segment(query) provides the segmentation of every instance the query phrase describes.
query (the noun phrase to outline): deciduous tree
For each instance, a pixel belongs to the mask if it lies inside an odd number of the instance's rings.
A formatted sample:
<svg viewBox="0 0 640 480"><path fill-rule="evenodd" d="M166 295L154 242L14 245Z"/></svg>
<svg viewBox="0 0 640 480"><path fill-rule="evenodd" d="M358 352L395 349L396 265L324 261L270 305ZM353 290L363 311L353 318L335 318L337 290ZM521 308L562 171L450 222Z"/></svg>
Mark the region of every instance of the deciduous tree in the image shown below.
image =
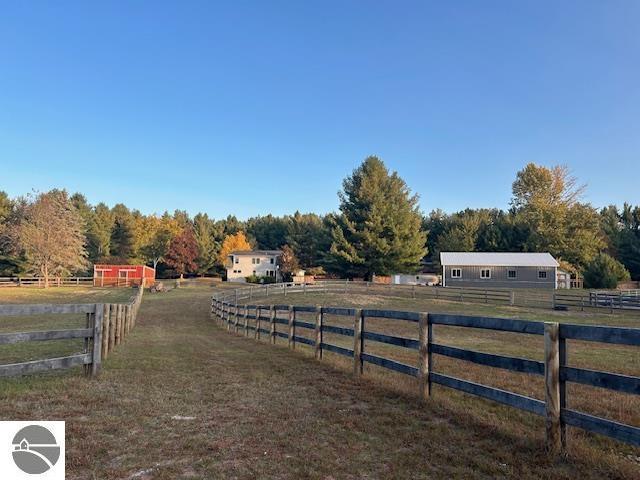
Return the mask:
<svg viewBox="0 0 640 480"><path fill-rule="evenodd" d="M225 269L228 263L228 258L232 251L252 250L252 246L247 239L243 231L238 232L227 236L224 240L218 254L218 264Z"/></svg>
<svg viewBox="0 0 640 480"><path fill-rule="evenodd" d="M283 277L284 281L289 282L292 278L295 273L299 270L299 263L294 252L292 248L285 244L282 248L282 253L279 259L279 264L281 273Z"/></svg>
<svg viewBox="0 0 640 480"><path fill-rule="evenodd" d="M12 228L12 237L15 248L24 254L27 268L32 272L43 277L45 288L49 286L50 275L66 275L84 270L87 266L83 219L70 200L66 192L57 190L52 191L23 199L19 203L15 224Z"/></svg>
<svg viewBox="0 0 640 480"><path fill-rule="evenodd" d="M164 259L165 263L179 273L181 280L186 273L194 273L197 269L196 259L198 255L198 247L191 229L187 228L179 235L172 239Z"/></svg>

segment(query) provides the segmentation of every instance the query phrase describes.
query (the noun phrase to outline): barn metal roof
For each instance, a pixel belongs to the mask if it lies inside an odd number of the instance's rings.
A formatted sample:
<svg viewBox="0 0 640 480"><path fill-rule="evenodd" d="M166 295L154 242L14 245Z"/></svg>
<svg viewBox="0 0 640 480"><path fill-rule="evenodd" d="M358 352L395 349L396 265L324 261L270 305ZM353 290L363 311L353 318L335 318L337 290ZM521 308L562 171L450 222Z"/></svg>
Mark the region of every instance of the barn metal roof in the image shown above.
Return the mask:
<svg viewBox="0 0 640 480"><path fill-rule="evenodd" d="M558 267L559 264L550 253L538 253L490 252L440 252L441 265L470 266L520 266L543 267Z"/></svg>

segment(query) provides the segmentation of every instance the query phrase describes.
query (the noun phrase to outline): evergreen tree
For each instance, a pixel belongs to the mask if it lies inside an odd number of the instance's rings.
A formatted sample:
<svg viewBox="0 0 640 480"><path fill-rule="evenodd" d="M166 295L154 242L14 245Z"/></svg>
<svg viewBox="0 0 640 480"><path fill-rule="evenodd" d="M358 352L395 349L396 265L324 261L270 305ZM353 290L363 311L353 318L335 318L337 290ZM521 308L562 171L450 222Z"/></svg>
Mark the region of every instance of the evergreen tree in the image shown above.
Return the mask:
<svg viewBox="0 0 640 480"><path fill-rule="evenodd" d="M322 265L325 257L331 246L331 231L329 227L322 217L312 213L306 214L296 213L289 218L286 243L291 247L303 268L309 268Z"/></svg>
<svg viewBox="0 0 640 480"><path fill-rule="evenodd" d="M598 253L587 266L583 273L584 286L587 288L601 288L612 289L616 288L619 282L629 280L629 273L621 263L605 253Z"/></svg>
<svg viewBox="0 0 640 480"><path fill-rule="evenodd" d="M88 245L89 257L95 261L100 258L108 257L110 254L111 236L115 221L113 214L107 205L103 203L99 203L93 210L92 220L89 225L88 236Z"/></svg>
<svg viewBox="0 0 640 480"><path fill-rule="evenodd" d="M111 256L122 261L127 262L134 257L134 237L132 219L128 217L120 217L115 219L113 230L111 235L110 244Z"/></svg>
<svg viewBox="0 0 640 480"><path fill-rule="evenodd" d="M333 216L332 242L330 252L333 261L328 265L333 269L350 276L363 276L369 279L374 273L385 275L393 273L415 272L419 268L421 259L425 256L426 235L422 228L422 218L418 209L418 197L412 194L404 181L394 172L390 174L382 161L376 157L370 156L352 174L343 181L343 190L339 193L340 203L340 214Z"/></svg>
<svg viewBox="0 0 640 480"><path fill-rule="evenodd" d="M270 214L262 217L254 217L247 220L246 225L247 234L252 237L256 241L258 248L262 249L273 250L281 248L286 243L289 224L288 219L274 216Z"/></svg>
<svg viewBox="0 0 640 480"><path fill-rule="evenodd" d="M199 214L195 216L193 221L194 225L194 235L198 248L198 256L196 262L198 266L198 274L205 274L209 272L214 268L221 245L216 239L215 222L209 218L207 214Z"/></svg>

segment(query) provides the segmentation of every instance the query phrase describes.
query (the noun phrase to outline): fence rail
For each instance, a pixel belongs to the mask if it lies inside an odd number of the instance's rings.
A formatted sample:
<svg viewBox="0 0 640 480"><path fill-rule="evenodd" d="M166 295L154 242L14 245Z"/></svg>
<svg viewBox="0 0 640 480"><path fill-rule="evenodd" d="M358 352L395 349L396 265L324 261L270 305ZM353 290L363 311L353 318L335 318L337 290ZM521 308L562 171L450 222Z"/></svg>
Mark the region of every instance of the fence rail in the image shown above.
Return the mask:
<svg viewBox="0 0 640 480"><path fill-rule="evenodd" d="M640 329L566 324L525 320L354 308L263 304L238 305L238 299L268 295L271 290L251 291L244 289L212 296L211 312L228 330L241 331L247 336L251 330L257 340L264 334L275 344L277 338L286 338L290 348L294 348L297 342L313 347L316 359L321 359L325 350L353 359L354 375L362 376L364 363L369 363L417 378L419 394L424 401L430 396L433 384L444 386L545 417L546 448L553 454L566 449L566 429L567 425L610 437L640 447L640 428L587 414L567 408L567 383L577 383L640 396L640 377L636 377L569 366L566 340L571 340L640 346ZM544 361L486 353L435 343L433 325L442 325L507 332L544 338ZM485 366L543 377L545 386L545 401L458 378L434 371L432 358L433 354L446 356ZM417 340L366 330L368 318L385 318L417 324ZM364 339L418 351L417 365L409 365L365 351ZM353 318L353 329L324 324L325 314ZM353 338L353 349L326 342L323 338L324 332ZM297 319L298 312L315 313L315 322L311 323ZM297 335L296 328L314 330L314 339ZM287 324L287 333L277 331L277 324ZM279 312L288 314L286 318L278 317ZM268 322L269 329L263 328L262 322Z"/></svg>
<svg viewBox="0 0 640 480"><path fill-rule="evenodd" d="M0 277L0 288L7 287L43 287L45 283L43 277ZM49 286L55 287L89 285L93 285L93 277L51 277L49 280Z"/></svg>
<svg viewBox="0 0 640 480"><path fill-rule="evenodd" d="M74 314L86 314L86 328L57 330L5 333L0 334L0 346L25 342L63 340L84 338L83 352L63 357L0 365L0 377L24 375L58 369L66 369L81 365L85 367L85 374L95 376L100 373L102 362L116 346L120 344L135 325L144 290L140 287L137 292L127 304L49 304L27 305L0 305L0 316L20 316Z"/></svg>

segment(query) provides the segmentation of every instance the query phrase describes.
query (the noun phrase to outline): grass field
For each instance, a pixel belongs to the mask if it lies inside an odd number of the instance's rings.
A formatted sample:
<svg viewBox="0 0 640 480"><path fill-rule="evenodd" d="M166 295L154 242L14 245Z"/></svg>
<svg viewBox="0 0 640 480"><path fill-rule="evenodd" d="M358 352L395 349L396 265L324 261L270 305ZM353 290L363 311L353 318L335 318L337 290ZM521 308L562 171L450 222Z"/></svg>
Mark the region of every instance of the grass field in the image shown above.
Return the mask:
<svg viewBox="0 0 640 480"><path fill-rule="evenodd" d="M6 288L0 289L0 304L53 304L76 303L126 303L136 291L128 288L62 287L45 289L31 288ZM0 363L4 364L46 358L71 355L82 351L83 347L83 339L22 343L0 346ZM54 330L86 327L86 317L82 314L77 315L40 315L0 317L0 333L22 332L48 330Z"/></svg>
<svg viewBox="0 0 640 480"><path fill-rule="evenodd" d="M426 405L417 401L411 378L370 372L362 380L353 379L345 361L328 354L322 362L314 361L305 349L290 350L230 334L209 318L211 287L186 287L163 294L145 295L135 330L104 364L100 379L83 378L79 370L24 378L0 379L0 419L54 419L67 421L67 479L179 479L246 478L316 479L471 478L623 478L632 479L640 476L640 462L627 457L640 453L620 444L573 435L569 457L550 459L543 450L543 421L530 415L449 390L437 389ZM338 297L323 299L336 305L366 301L362 299ZM495 339L487 338L487 348L500 344ZM287 303L303 302L288 296ZM28 293L22 303L32 303ZM310 303L323 300L308 296ZM6 302L0 291L0 303Z"/></svg>

